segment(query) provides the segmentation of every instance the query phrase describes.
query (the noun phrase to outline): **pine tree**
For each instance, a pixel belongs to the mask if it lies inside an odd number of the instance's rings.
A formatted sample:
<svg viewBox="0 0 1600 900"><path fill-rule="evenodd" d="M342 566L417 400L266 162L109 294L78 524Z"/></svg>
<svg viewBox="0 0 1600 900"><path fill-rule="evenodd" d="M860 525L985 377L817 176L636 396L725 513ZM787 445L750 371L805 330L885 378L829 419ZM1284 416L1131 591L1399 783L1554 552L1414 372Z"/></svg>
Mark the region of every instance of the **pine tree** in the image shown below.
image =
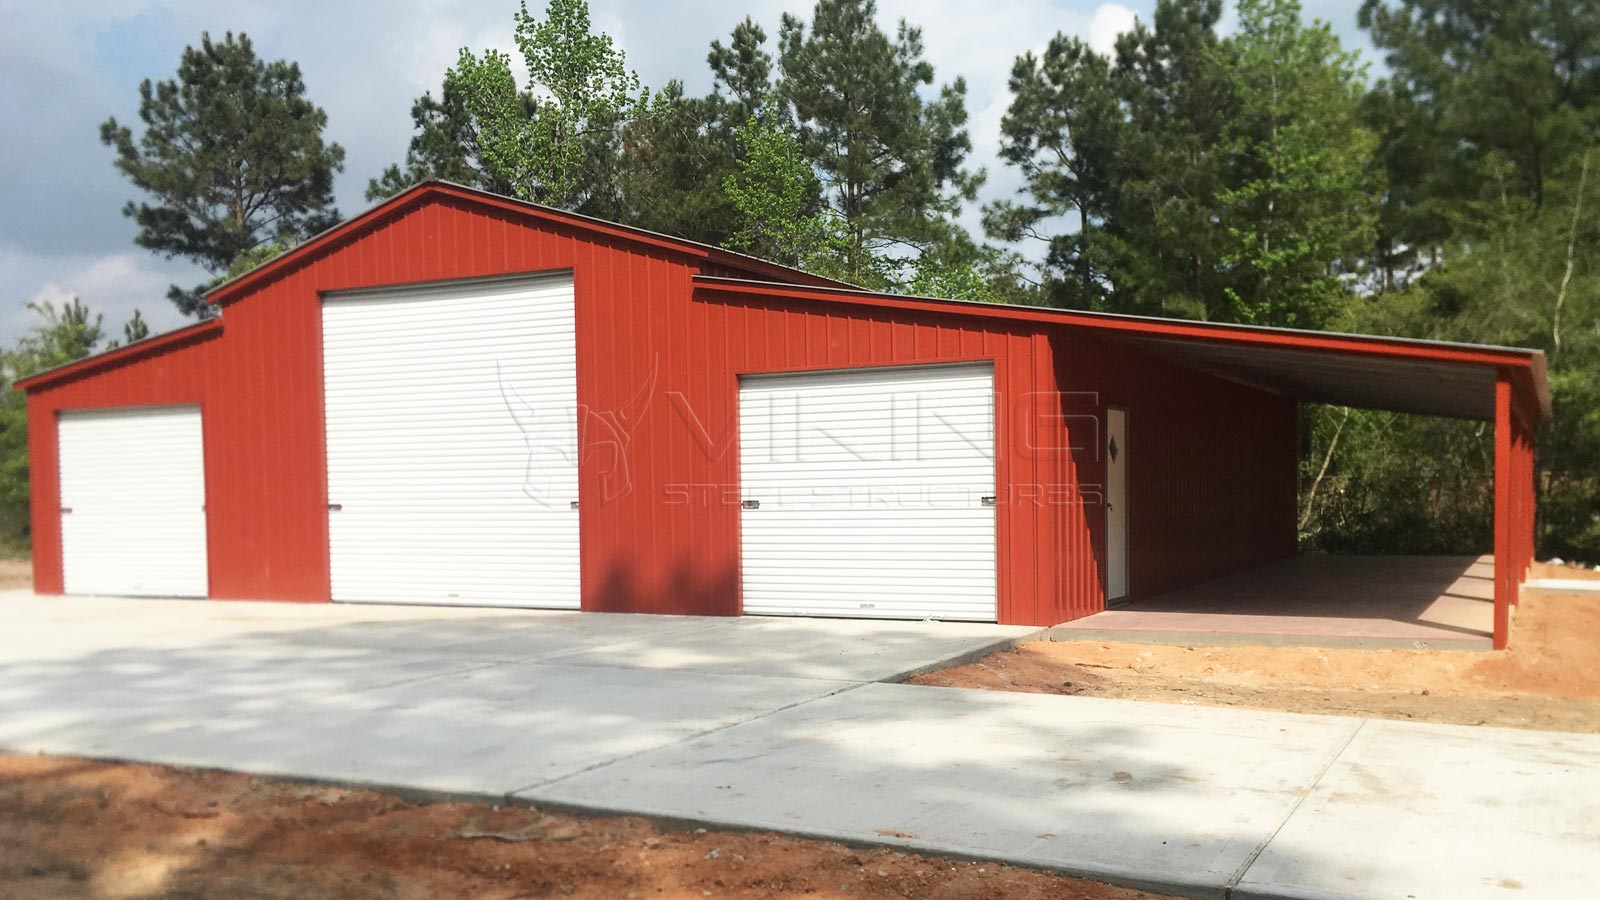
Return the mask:
<svg viewBox="0 0 1600 900"><path fill-rule="evenodd" d="M1103 234L1111 208L1122 119L1109 61L1073 35L1056 35L1039 58L1029 52L1017 60L1010 77L1011 104L1001 123L1001 159L1018 168L1025 179L1025 202L999 202L986 207L984 221L989 236L1008 242L1039 241L1048 247L1043 265L1049 301L1055 306L1104 310L1111 285L1111 249Z"/></svg>
<svg viewBox="0 0 1600 900"><path fill-rule="evenodd" d="M965 84L961 78L939 88L937 99L924 101L921 90L934 84L934 68L925 58L920 31L902 20L893 39L877 25L873 0L818 0L810 25L786 13L779 28L780 94L792 108L802 151L820 177L825 201L839 219L846 239L840 269L845 279L873 288L894 284L905 261L950 238L962 202L971 200L982 177L963 168L972 145L966 131Z"/></svg>
<svg viewBox="0 0 1600 900"><path fill-rule="evenodd" d="M1124 312L1216 319L1228 316L1222 260L1228 250L1224 233L1216 226L1221 194L1227 188L1228 158L1224 148L1226 129L1238 113L1238 102L1230 80L1231 48L1216 35L1223 8L1221 0L1159 0L1149 26L1141 22L1118 39L1113 77L1128 120L1120 133L1115 201L1108 212L1108 236L1116 248L1111 307Z"/></svg>
<svg viewBox="0 0 1600 900"><path fill-rule="evenodd" d="M1449 238L1462 201L1493 199L1502 193L1528 199L1535 212L1547 202L1551 177L1594 140L1595 111L1600 102L1600 9L1591 3L1546 3L1518 0L1485 4L1468 0L1365 0L1358 18L1384 56L1391 73L1376 85L1368 102L1370 119L1381 126L1390 192L1383 222L1383 264L1394 281L1432 260Z"/></svg>
<svg viewBox="0 0 1600 900"><path fill-rule="evenodd" d="M504 195L512 193L514 186L485 160L479 141L479 125L468 108L465 94L459 78L453 70L445 74L438 99L426 92L413 103L411 114L415 130L409 144L404 163L389 166L379 177L369 180L366 197L370 201L386 199L424 181L441 180ZM532 116L534 109L533 97L523 90L518 97L524 116Z"/></svg>
<svg viewBox="0 0 1600 900"><path fill-rule="evenodd" d="M222 276L238 256L267 241L294 243L337 222L332 193L333 174L343 169L344 149L322 140L327 115L309 100L298 65L284 60L269 62L259 59L248 36L228 33L220 43L203 34L200 46L185 48L175 80L141 83L139 116L145 127L139 137L112 117L101 126L101 140L116 151L115 166L151 199L127 204L123 212L140 226L136 243L167 257L193 260L214 276ZM172 286L168 296L186 315L210 314L201 296L208 285L188 289Z"/></svg>

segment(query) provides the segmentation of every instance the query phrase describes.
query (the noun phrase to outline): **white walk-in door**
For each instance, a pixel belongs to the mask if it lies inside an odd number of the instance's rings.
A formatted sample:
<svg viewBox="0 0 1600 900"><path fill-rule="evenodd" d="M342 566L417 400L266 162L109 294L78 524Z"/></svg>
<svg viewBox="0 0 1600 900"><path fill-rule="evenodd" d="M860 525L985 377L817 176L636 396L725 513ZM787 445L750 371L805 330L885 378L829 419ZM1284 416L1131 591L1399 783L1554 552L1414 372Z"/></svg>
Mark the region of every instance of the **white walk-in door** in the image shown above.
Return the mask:
<svg viewBox="0 0 1600 900"><path fill-rule="evenodd" d="M1126 598L1128 566L1127 445L1127 418L1124 410L1109 408L1107 412L1107 434L1103 449L1106 466L1106 597L1108 603Z"/></svg>
<svg viewBox="0 0 1600 900"><path fill-rule="evenodd" d="M198 597L208 595L207 547L202 423L199 407L185 406L62 412L58 419L61 521L64 589L67 594Z"/></svg>
<svg viewBox="0 0 1600 900"><path fill-rule="evenodd" d="M573 283L570 277L467 283L329 295L323 303L323 323L332 599L340 601L579 608L578 456Z"/></svg>
<svg viewBox="0 0 1600 900"><path fill-rule="evenodd" d="M996 619L994 396L992 365L976 365L856 370L742 378L739 405L743 611L748 614L834 616L992 621Z"/></svg>

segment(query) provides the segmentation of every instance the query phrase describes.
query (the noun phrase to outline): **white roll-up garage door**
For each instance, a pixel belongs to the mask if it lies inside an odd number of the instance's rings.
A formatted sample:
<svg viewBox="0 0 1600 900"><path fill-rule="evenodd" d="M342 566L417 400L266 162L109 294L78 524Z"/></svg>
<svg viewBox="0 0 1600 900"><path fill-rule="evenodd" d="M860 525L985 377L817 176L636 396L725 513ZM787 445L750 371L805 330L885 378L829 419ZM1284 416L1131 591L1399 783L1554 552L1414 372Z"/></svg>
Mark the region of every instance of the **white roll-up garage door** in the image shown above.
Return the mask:
<svg viewBox="0 0 1600 900"><path fill-rule="evenodd" d="M332 599L339 601L575 608L580 607L577 414L573 281L567 276L331 295L323 303L323 321Z"/></svg>
<svg viewBox="0 0 1600 900"><path fill-rule="evenodd" d="M61 517L64 589L67 594L198 597L208 595L207 547L202 423L199 407L185 406L62 412L58 420Z"/></svg>
<svg viewBox="0 0 1600 900"><path fill-rule="evenodd" d="M987 621L996 620L995 478L993 369L985 365L856 370L742 378L739 415L742 513L742 596L746 614L920 618Z"/></svg>

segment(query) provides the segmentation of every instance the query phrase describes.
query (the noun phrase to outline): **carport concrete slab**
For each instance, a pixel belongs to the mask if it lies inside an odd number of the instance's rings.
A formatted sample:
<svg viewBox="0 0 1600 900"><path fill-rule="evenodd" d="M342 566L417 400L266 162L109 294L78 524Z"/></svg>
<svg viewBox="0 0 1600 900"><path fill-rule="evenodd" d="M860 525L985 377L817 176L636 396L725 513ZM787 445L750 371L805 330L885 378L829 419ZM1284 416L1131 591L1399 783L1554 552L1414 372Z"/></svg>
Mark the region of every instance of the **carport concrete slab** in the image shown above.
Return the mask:
<svg viewBox="0 0 1600 900"><path fill-rule="evenodd" d="M1370 721L1242 879L1236 898L1414 898L1418 900L1473 900L1477 898L1580 898L1600 896L1600 784L1595 761L1600 758L1600 736Z"/></svg>
<svg viewBox="0 0 1600 900"><path fill-rule="evenodd" d="M1359 726L1358 720L874 683L523 792L518 799L597 811L634 813L857 840L1012 861L1194 896L1221 896L1226 885L1279 825Z"/></svg>
<svg viewBox="0 0 1600 900"><path fill-rule="evenodd" d="M669 671L694 671L736 675L761 675L853 681L893 681L938 668L963 663L1029 640L1047 640L1048 629L978 623L774 617L697 618L691 626L613 647L585 650L562 656L561 663L571 665L627 666Z"/></svg>

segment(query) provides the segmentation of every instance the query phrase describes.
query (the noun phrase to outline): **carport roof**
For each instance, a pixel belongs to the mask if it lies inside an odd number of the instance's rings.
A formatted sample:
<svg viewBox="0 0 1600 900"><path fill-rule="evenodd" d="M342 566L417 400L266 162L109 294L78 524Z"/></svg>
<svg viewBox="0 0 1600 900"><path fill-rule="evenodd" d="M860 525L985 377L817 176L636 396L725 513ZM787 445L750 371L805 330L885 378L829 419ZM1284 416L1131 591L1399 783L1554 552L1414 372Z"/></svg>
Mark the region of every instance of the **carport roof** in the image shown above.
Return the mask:
<svg viewBox="0 0 1600 900"><path fill-rule="evenodd" d="M1502 370L1511 375L1529 419L1547 419L1552 414L1543 351L1512 347L1166 319L1115 314L899 296L855 290L810 287L698 275L694 282L705 292L752 297L823 300L1055 324L1085 330L1179 364L1303 401L1435 416L1495 420L1495 383Z"/></svg>

